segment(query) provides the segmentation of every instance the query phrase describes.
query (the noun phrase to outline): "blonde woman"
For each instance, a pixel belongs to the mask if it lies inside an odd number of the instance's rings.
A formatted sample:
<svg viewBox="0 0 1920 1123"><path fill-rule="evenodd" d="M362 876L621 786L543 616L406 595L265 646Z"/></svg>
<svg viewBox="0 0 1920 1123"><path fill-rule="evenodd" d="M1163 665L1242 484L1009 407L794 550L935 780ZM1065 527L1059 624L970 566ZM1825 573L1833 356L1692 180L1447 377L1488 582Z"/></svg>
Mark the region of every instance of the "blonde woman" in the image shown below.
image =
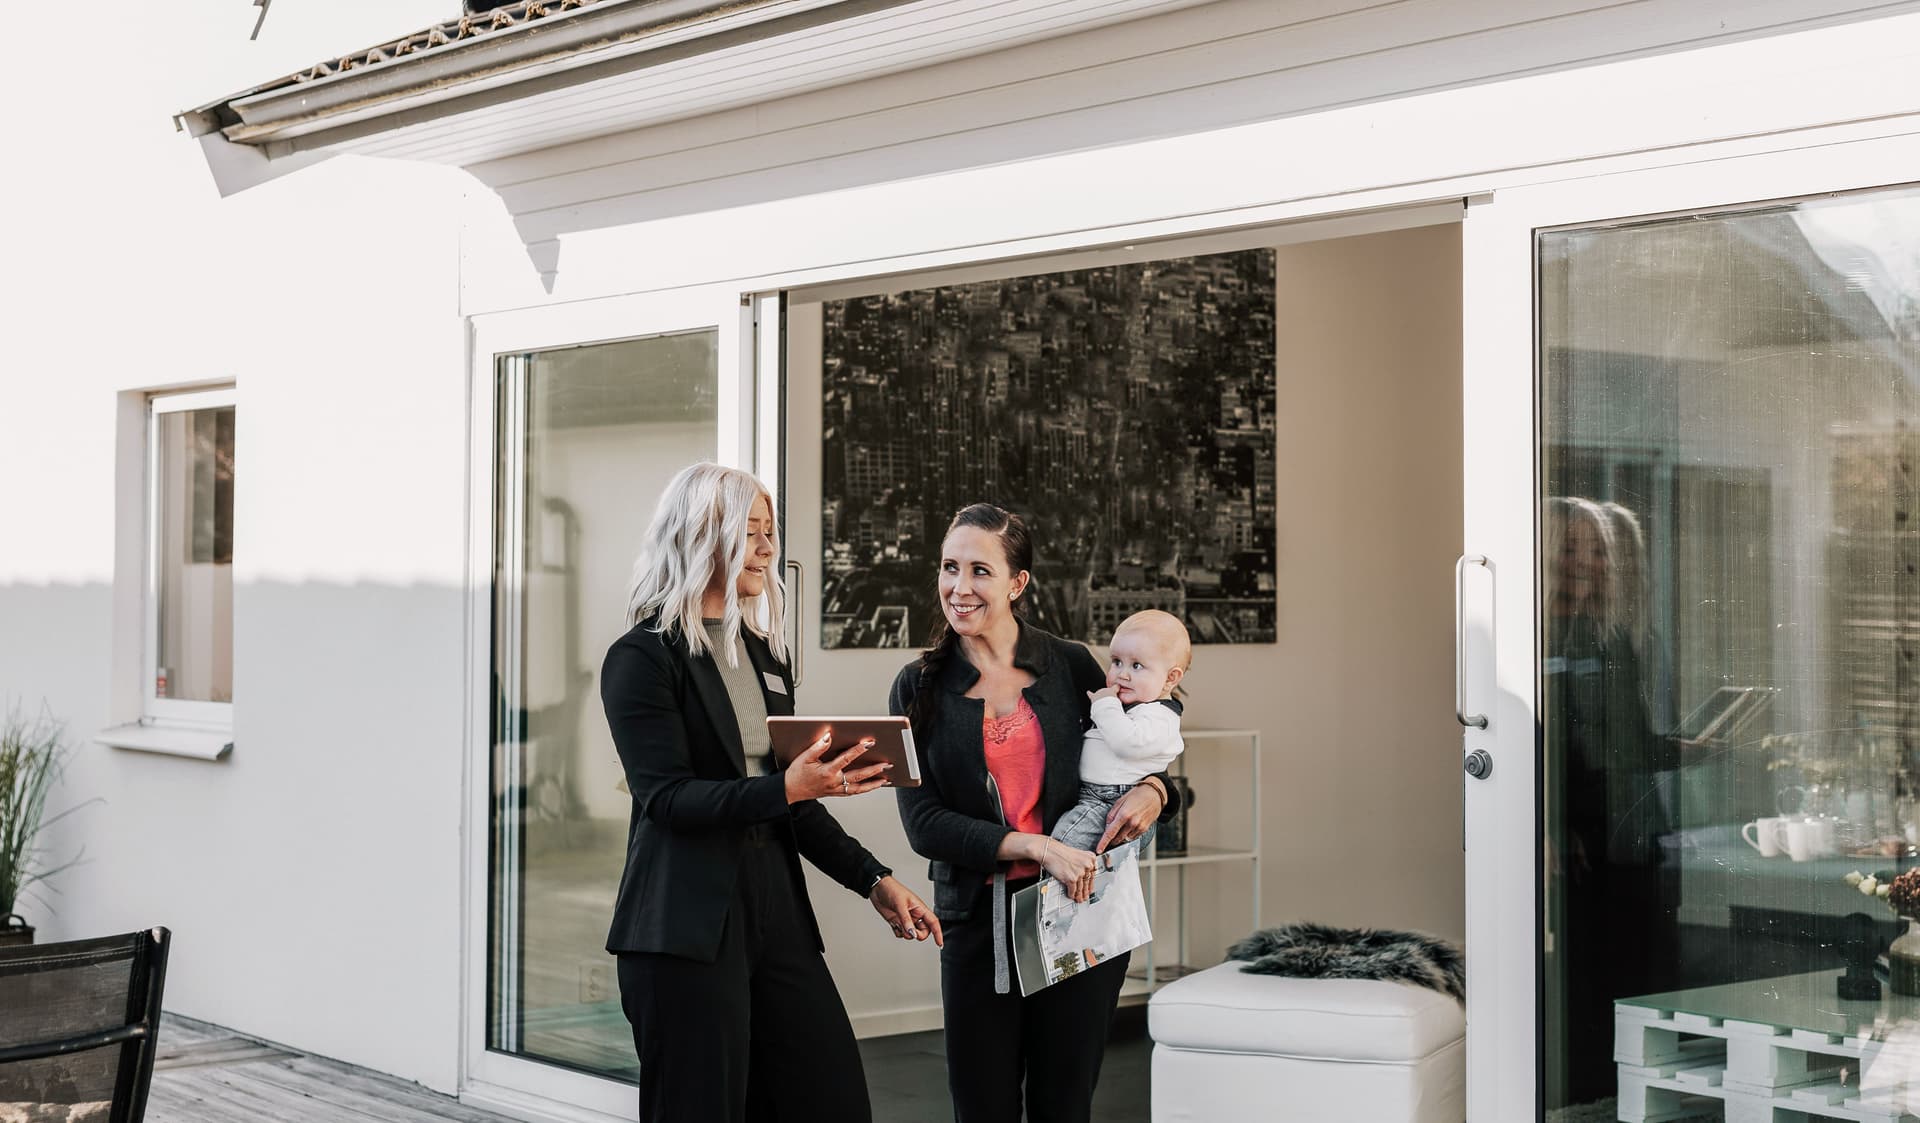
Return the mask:
<svg viewBox="0 0 1920 1123"><path fill-rule="evenodd" d="M1543 524L1544 639L1542 718L1551 830L1548 858L1559 921L1555 942L1559 954L1581 967L1570 975L1564 1008L1570 1063L1555 1103L1590 1103L1614 1094L1616 1073L1611 1054L1614 1002L1621 997L1675 989L1679 962L1677 877L1661 845L1674 826L1659 790L1659 774L1677 765L1676 745L1652 730L1644 702L1638 636L1645 635L1639 585L1638 524L1585 497L1549 498Z"/></svg>
<svg viewBox="0 0 1920 1123"><path fill-rule="evenodd" d="M825 736L783 770L757 775L746 763L767 751L766 716L793 713L793 688L782 635L783 591L769 571L779 551L770 499L751 474L703 462L681 471L665 488L636 567L628 614L631 629L607 652L601 679L602 701L633 799L628 847L607 948L617 956L621 996L640 1060L640 1118L677 1123L744 1123L749 1120L868 1121L871 1112L860 1059L847 1014L828 972L800 866L802 856L849 890L867 898L900 939L944 941L935 913L841 827L819 801L865 793L886 785L885 764L861 764L859 746L830 757Z"/></svg>
<svg viewBox="0 0 1920 1123"><path fill-rule="evenodd" d="M1614 627L1625 635L1640 663L1643 700L1654 729L1670 730L1675 723L1672 703L1672 677L1663 642L1650 616L1646 540L1640 519L1632 510L1614 501L1602 505L1612 533L1613 551L1610 570L1614 578L1613 605Z"/></svg>

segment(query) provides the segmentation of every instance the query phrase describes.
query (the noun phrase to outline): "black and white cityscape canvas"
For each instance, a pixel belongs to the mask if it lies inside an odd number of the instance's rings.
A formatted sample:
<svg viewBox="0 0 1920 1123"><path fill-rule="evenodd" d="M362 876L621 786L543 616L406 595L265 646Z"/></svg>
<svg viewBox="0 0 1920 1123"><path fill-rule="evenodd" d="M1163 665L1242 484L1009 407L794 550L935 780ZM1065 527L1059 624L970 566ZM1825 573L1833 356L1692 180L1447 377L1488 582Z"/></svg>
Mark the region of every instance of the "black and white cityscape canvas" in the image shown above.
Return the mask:
<svg viewBox="0 0 1920 1123"><path fill-rule="evenodd" d="M1064 636L1104 645L1118 621L1142 608L1163 608L1184 618L1196 643L1267 643L1275 639L1275 309L1273 252L1253 250L898 292L824 303L823 644L826 648L921 647L937 623L936 572L941 535L955 510L975 501L992 502L1022 514L1035 534L1034 621Z"/></svg>

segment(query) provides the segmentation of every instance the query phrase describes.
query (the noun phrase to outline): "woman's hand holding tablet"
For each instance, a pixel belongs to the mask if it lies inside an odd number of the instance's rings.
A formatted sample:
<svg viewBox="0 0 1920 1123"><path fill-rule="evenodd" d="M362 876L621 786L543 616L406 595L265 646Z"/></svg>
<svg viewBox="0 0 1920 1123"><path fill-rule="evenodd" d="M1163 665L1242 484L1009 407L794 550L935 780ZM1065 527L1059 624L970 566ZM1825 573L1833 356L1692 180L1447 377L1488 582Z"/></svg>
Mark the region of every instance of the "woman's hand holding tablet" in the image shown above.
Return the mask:
<svg viewBox="0 0 1920 1123"><path fill-rule="evenodd" d="M884 761L853 767L855 762L871 746L863 740L828 757L831 746L830 731L822 730L820 736L792 759L785 769L786 801L791 804L803 801L860 794L885 785L884 775L892 766Z"/></svg>
<svg viewBox="0 0 1920 1123"><path fill-rule="evenodd" d="M905 717L815 717L769 716L767 722L774 759L787 767L789 800L858 794L883 786L907 787L920 785L918 762L910 727ZM796 784L810 793L795 797ZM834 790L819 791L821 784ZM803 776L793 776L797 768Z"/></svg>

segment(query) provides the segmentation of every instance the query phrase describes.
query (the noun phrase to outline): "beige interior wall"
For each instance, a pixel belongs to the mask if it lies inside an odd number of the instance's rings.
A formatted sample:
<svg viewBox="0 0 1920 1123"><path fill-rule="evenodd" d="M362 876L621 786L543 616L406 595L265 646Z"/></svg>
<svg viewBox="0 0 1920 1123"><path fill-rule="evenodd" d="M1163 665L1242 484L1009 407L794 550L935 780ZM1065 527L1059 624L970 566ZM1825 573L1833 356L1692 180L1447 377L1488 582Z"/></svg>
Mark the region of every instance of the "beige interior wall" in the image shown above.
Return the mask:
<svg viewBox="0 0 1920 1123"><path fill-rule="evenodd" d="M1280 249L1276 300L1281 362L1278 456L1280 642L1254 691L1218 704L1269 731L1263 795L1265 920L1311 919L1343 924L1414 926L1457 938L1464 935L1461 736L1453 717L1452 566L1462 547L1460 242L1458 226L1438 226Z"/></svg>
<svg viewBox="0 0 1920 1123"><path fill-rule="evenodd" d="M1308 919L1341 924L1415 927L1458 938L1464 934L1460 736L1452 716L1452 566L1462 539L1459 227L1448 224L1279 247L1277 263L1279 643L1198 649L1189 680L1188 728L1252 728L1261 731L1262 923ZM789 315L788 549L808 567L806 678L796 698L803 714L879 712L902 657L897 651L822 651L817 647L820 463L820 305L795 302ZM812 886L837 982L863 1033L917 1027L914 1011L938 1005L938 968L931 950L893 942L865 904L815 874ZM1187 757L1198 794L1192 830L1196 841L1231 846L1247 838L1250 763L1244 740L1196 741ZM1247 865L1192 866L1187 878L1189 962L1206 966L1251 927ZM832 806L848 828L925 892L925 863L910 853L890 798L878 794ZM1163 868L1157 932L1167 941L1176 933L1177 876Z"/></svg>

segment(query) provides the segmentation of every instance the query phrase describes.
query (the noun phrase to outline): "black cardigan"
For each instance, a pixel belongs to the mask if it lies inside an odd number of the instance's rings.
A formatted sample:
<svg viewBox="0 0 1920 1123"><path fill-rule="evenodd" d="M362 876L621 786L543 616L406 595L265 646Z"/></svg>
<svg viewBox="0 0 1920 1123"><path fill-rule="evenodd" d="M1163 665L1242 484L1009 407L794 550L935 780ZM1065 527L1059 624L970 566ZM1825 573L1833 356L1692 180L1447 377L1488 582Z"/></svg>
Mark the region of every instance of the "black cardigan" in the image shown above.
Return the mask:
<svg viewBox="0 0 1920 1123"><path fill-rule="evenodd" d="M915 739L920 758L922 785L897 790L899 812L911 847L930 861L929 876L935 887L935 911L942 920L966 920L998 866L997 849L1013 828L1006 824L989 787L982 732L984 701L965 697L980 674L957 648L941 668L937 682L942 692L931 722L916 723ZM1088 692L1104 688L1105 674L1087 647L1022 623L1012 662L1036 678L1022 693L1039 720L1046 752L1040 806L1045 831L1078 801L1081 746L1090 721ZM890 713L906 715L920 687L920 664L917 660L898 672L889 695ZM1161 816L1163 820L1178 810L1178 793L1168 783L1169 801Z"/></svg>
<svg viewBox="0 0 1920 1123"><path fill-rule="evenodd" d="M609 952L658 952L712 963L716 957L748 827L759 822L772 825L786 855L796 894L810 928L804 937L823 950L798 859L802 855L846 888L863 896L886 869L815 800L787 804L783 773L749 777L744 770L738 722L719 671L710 656L690 657L683 638L661 635L651 619L632 628L610 647L601 670L601 697L633 800L626 857L607 945ZM743 647L759 678L768 715L791 715L794 710L792 678L760 638L742 629Z"/></svg>

